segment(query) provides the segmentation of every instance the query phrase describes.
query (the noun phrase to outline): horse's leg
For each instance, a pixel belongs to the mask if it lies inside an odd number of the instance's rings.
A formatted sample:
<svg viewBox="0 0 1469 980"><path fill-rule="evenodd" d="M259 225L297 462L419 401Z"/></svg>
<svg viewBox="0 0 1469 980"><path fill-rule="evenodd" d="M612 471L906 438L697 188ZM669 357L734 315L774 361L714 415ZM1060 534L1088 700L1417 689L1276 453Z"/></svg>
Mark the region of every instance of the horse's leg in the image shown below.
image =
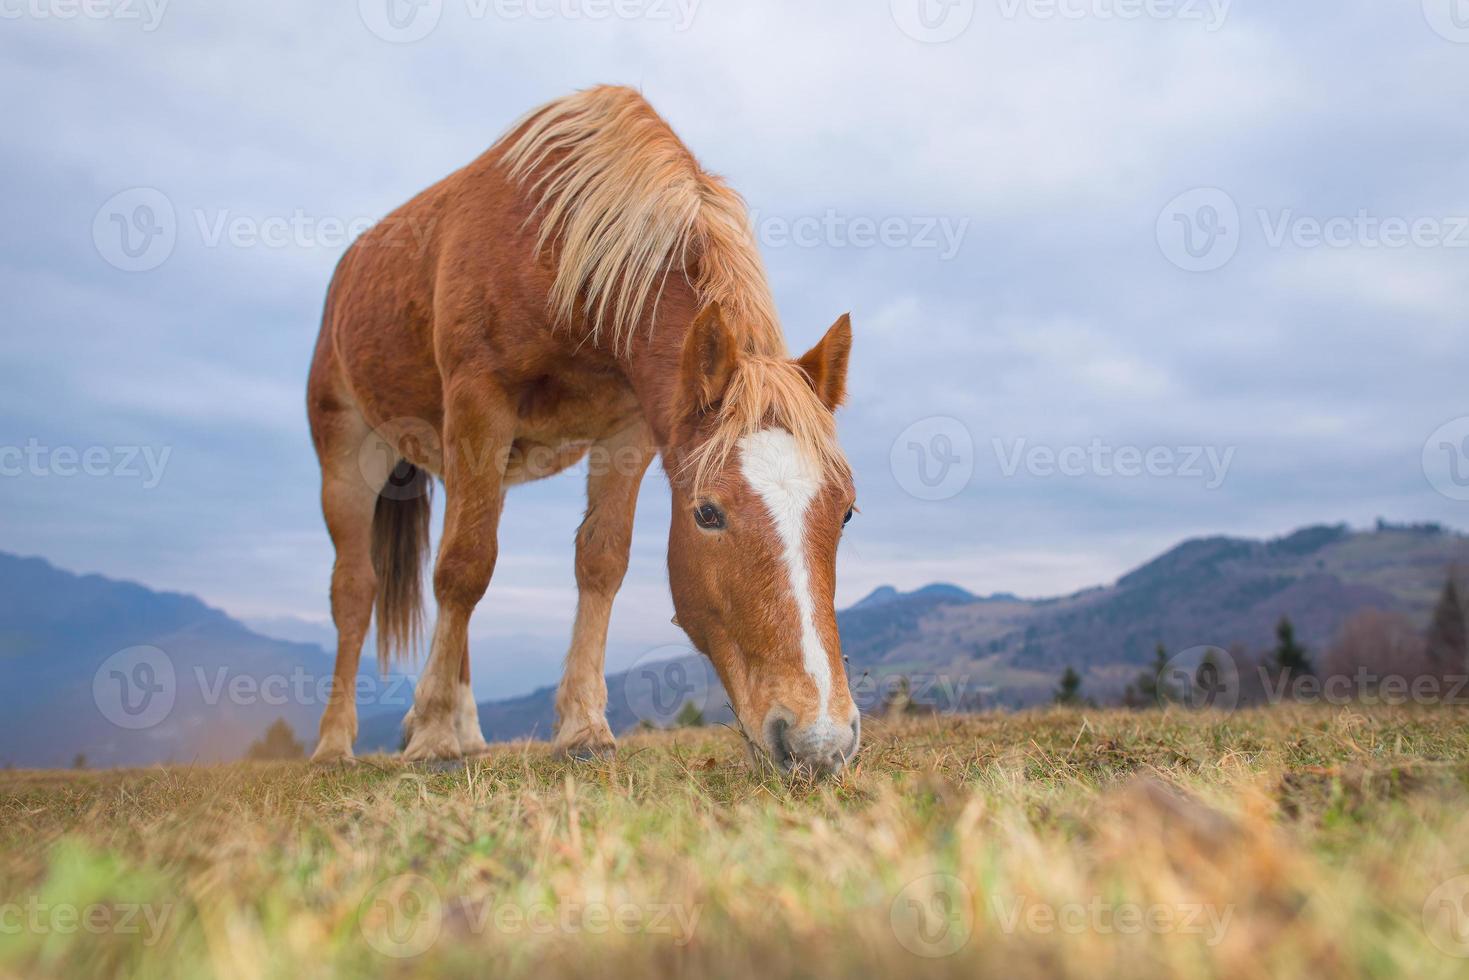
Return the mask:
<svg viewBox="0 0 1469 980"><path fill-rule="evenodd" d="M390 468L386 460L364 458L359 466L359 450L371 431L356 409L346 406L325 411L311 419L321 453L323 514L336 553L331 582L331 610L338 637L333 684L320 725L320 739L312 758L316 762L332 762L350 759L357 730L355 690L360 653L370 623L377 586L370 550L373 516L381 485L386 481Z"/></svg>
<svg viewBox="0 0 1469 980"><path fill-rule="evenodd" d="M462 697L466 696L468 625L472 611L488 586L497 557L497 531L503 501L504 471L513 440L516 417L515 404L479 372L465 371L462 375L446 379L443 472L446 499L445 524L433 576L438 612L428 662L415 691L412 725L403 757L411 761L456 758L463 754L457 720Z"/></svg>
<svg viewBox="0 0 1469 980"><path fill-rule="evenodd" d="M573 634L556 700L558 724L554 747L561 755L586 756L611 752L616 744L605 717L607 694L604 663L608 624L614 598L623 580L628 564L638 488L656 447L646 425L641 421L593 447L589 457L587 513L577 533L575 566L579 595Z"/></svg>
<svg viewBox="0 0 1469 980"><path fill-rule="evenodd" d="M456 733L459 739L461 752L465 755L476 755L486 753L489 747L485 741L478 717L477 707L470 684L470 668L467 643L461 659L455 717Z"/></svg>

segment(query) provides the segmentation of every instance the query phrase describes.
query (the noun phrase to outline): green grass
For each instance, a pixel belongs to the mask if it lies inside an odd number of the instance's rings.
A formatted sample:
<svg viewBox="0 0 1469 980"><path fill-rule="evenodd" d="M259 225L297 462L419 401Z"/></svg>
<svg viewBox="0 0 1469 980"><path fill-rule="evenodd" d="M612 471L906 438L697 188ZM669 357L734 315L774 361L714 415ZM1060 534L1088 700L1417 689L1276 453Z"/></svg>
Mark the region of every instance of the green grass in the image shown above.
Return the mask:
<svg viewBox="0 0 1469 980"><path fill-rule="evenodd" d="M83 773L0 773L0 976L220 977L694 975L765 978L822 975L1196 977L1448 977L1469 974L1469 948L1467 880L1455 878L1469 867L1469 713L1450 709L1286 709L1232 715L1064 711L868 724L861 763L839 780L791 783L750 768L737 737L716 728L627 737L615 762L561 764L540 745L507 746L470 767L440 774L379 757L349 768L261 764Z"/></svg>

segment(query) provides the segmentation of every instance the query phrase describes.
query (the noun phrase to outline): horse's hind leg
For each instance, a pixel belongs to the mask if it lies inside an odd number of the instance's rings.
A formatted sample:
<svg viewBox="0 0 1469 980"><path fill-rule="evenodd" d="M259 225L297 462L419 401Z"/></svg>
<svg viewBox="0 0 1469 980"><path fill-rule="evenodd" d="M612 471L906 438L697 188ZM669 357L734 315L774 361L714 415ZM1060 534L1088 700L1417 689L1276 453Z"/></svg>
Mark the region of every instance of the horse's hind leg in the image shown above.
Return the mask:
<svg viewBox="0 0 1469 980"><path fill-rule="evenodd" d="M560 754L579 757L611 752L616 744L606 720L607 691L604 673L605 648L612 603L627 570L638 488L657 447L642 421L599 443L590 451L587 513L577 533L575 565L579 596L573 634L556 700L557 726L554 747Z"/></svg>
<svg viewBox="0 0 1469 980"><path fill-rule="evenodd" d="M318 745L312 757L314 762L332 762L350 759L357 730L355 691L360 652L371 620L377 584L371 556L372 523L379 492L389 473L389 461L359 452L371 433L367 424L354 407L334 406L312 412L312 428L322 467L322 509L336 555L331 580L331 609L338 636L333 684L322 720Z"/></svg>

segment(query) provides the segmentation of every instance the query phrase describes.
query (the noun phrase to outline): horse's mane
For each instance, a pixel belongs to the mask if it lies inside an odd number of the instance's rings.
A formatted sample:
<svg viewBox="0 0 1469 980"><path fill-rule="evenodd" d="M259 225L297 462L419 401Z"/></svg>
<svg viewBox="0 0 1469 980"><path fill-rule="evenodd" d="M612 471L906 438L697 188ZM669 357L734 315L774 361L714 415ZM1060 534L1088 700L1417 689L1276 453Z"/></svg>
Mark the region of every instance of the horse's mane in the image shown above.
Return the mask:
<svg viewBox="0 0 1469 980"><path fill-rule="evenodd" d="M583 302L595 341L609 340L614 348L625 349L650 302L655 309L665 276L696 268L693 286L703 302L718 301L751 352L775 357L787 353L743 199L719 178L704 171L673 131L637 91L627 87L599 86L556 100L532 112L517 125L503 155L513 177L529 187L540 222L538 249L555 241L560 249L550 304L559 322L569 322Z"/></svg>
<svg viewBox="0 0 1469 980"><path fill-rule="evenodd" d="M836 440L834 420L787 351L743 199L718 177L705 172L669 126L635 89L602 85L570 95L533 111L514 128L503 154L511 176L529 189L540 224L537 247L543 250L554 241L559 251L550 302L557 321L571 323L579 307L586 312L592 339L625 351L644 312L655 311L665 277L692 273L692 285L701 303L718 302L742 349L711 436L686 462L697 489L730 458L741 438L770 424L787 428L824 471L848 472Z"/></svg>

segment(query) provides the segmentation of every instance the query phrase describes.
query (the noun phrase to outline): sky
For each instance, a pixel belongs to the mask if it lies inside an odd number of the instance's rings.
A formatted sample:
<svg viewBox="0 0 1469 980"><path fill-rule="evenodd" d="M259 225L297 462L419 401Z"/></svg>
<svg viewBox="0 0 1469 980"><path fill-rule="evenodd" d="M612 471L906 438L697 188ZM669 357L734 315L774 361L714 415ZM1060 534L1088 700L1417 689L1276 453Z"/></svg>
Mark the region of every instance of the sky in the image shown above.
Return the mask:
<svg viewBox="0 0 1469 980"><path fill-rule="evenodd" d="M856 474L860 511L840 549L839 607L886 583L906 590L942 579L979 591L1051 596L1110 581L1180 540L1205 533L1274 536L1308 523L1431 520L1469 527L1469 0L1338 0L1330 5L1188 0L368 0L231 3L200 0L0 0L4 230L0 237L5 383L0 389L0 549L199 596L241 618L328 639L329 543L321 521L302 391L328 276L353 234L480 153L530 107L605 81L638 86L701 160L745 195L792 350L805 351L840 313L851 311L856 339L840 433ZM477 691L509 696L555 680L575 601L571 546L583 489L576 471L510 492L495 579L472 624ZM668 486L656 468L644 484L629 574L613 618L609 667L682 641L667 595Z"/></svg>

